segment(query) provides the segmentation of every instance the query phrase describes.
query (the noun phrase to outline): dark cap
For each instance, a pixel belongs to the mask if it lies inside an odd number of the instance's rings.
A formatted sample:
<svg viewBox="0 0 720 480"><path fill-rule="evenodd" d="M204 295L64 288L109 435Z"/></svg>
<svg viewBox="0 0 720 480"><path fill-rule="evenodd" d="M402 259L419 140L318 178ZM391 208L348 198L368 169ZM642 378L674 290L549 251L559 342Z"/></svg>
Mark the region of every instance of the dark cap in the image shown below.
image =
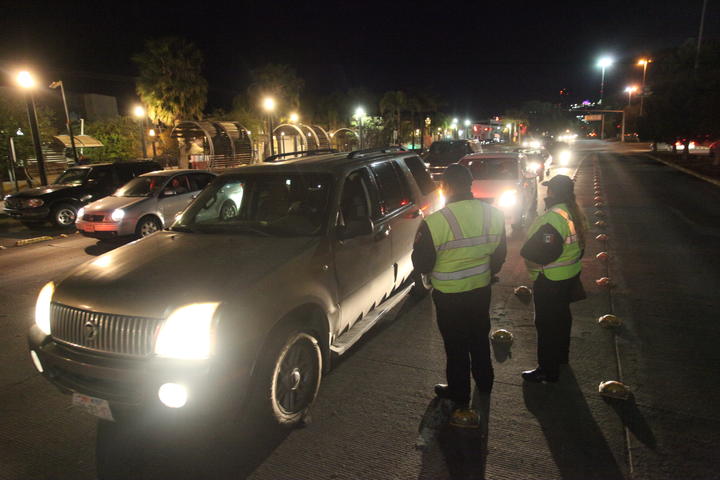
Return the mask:
<svg viewBox="0 0 720 480"><path fill-rule="evenodd" d="M446 183L454 190L461 191L470 189L473 181L472 175L467 167L456 163L452 163L446 168L442 177L442 181Z"/></svg>
<svg viewBox="0 0 720 480"><path fill-rule="evenodd" d="M556 175L548 181L542 183L542 185L546 186L552 189L555 194L563 197L568 196L573 194L574 187L574 183L572 179L565 175Z"/></svg>

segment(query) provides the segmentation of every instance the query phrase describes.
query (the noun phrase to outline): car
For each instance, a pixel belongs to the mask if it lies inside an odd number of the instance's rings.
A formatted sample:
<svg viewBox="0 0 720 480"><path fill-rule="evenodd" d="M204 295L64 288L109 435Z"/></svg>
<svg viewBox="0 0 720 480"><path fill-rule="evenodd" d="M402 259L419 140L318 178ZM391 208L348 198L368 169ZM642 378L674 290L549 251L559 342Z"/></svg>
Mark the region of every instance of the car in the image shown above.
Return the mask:
<svg viewBox="0 0 720 480"><path fill-rule="evenodd" d="M472 190L473 196L489 203L503 211L507 220L515 230L528 225L530 219L534 217L537 209L537 174L534 168L528 166L525 156L520 153L484 153L465 156L459 163L468 167L473 177Z"/></svg>
<svg viewBox="0 0 720 480"><path fill-rule="evenodd" d="M546 149L542 148L532 149L534 148L523 148L518 149L518 153L524 155L526 160L527 169L537 174L538 177L542 179L549 173L553 162L553 157Z"/></svg>
<svg viewBox="0 0 720 480"><path fill-rule="evenodd" d="M89 204L79 210L76 226L81 234L88 237L103 239L134 235L141 237L147 236L172 224L177 214L186 207L189 203L216 175L203 170L165 170L152 172L138 176L126 184L111 195Z"/></svg>
<svg viewBox="0 0 720 480"><path fill-rule="evenodd" d="M717 140L709 144L708 151L710 157L714 159L716 159L720 158L720 140Z"/></svg>
<svg viewBox="0 0 720 480"><path fill-rule="evenodd" d="M424 159L434 180L439 180L447 166L458 161L466 155L483 151L479 142L475 140L440 140L432 143Z"/></svg>
<svg viewBox="0 0 720 480"><path fill-rule="evenodd" d="M51 185L27 189L5 197L5 213L32 228L48 221L57 227L70 228L75 225L78 210L87 203L110 195L122 185L139 175L162 168L156 161L137 161L131 162L103 163L71 167L63 172Z"/></svg>
<svg viewBox="0 0 720 480"><path fill-rule="evenodd" d="M425 294L430 288L426 279L414 274L411 257L415 235L424 216L441 208L441 195L420 157L409 152L390 148L309 156L236 168L216 177L178 217L172 227L110 251L45 285L37 298L35 322L29 333L30 356L39 372L62 391L73 395L73 400L107 421L141 418L143 413L189 418L238 414L244 406L283 426L301 424L317 394L321 379L334 356L342 355L409 293Z"/></svg>

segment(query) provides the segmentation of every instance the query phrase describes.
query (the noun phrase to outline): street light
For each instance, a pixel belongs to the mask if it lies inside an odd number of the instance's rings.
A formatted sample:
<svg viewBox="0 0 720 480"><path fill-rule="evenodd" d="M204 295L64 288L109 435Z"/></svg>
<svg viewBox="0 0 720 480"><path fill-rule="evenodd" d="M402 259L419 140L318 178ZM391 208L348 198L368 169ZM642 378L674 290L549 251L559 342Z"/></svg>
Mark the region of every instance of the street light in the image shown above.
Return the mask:
<svg viewBox="0 0 720 480"><path fill-rule="evenodd" d="M145 108L140 105L136 105L133 109L133 114L138 120L140 124L140 132L142 152L141 158L145 159L147 150L146 149L145 129L146 112Z"/></svg>
<svg viewBox="0 0 720 480"><path fill-rule="evenodd" d="M631 104L631 100L632 94L636 92L638 89L638 87L634 85L632 86L627 86L624 91L628 94L628 106L632 105Z"/></svg>
<svg viewBox="0 0 720 480"><path fill-rule="evenodd" d="M645 88L647 65L653 61L650 59L640 59L636 65L643 67L643 73L641 89L640 96L640 109L639 116L643 116L643 108L645 92Z"/></svg>
<svg viewBox="0 0 720 480"><path fill-rule="evenodd" d="M36 83L31 73L27 71L20 71L17 75L16 79L19 86L25 90L25 97L29 122L31 130L41 183L43 185L47 185L47 180L44 159L42 151L35 102L33 92Z"/></svg>
<svg viewBox="0 0 720 480"><path fill-rule="evenodd" d="M613 64L614 60L611 57L605 56L598 59L597 65L601 70L601 78L600 97L599 104L602 104L604 90L604 86L605 70Z"/></svg>
<svg viewBox="0 0 720 480"><path fill-rule="evenodd" d="M360 106L355 109L355 116L358 121L359 141L359 149L363 149L364 142L363 133L363 120L366 114L366 113L363 107Z"/></svg>
<svg viewBox="0 0 720 480"><path fill-rule="evenodd" d="M267 115L268 135L270 151L270 155L274 155L274 144L272 130L272 115L276 107L276 102L274 98L270 97L265 97L262 102L262 107Z"/></svg>
<svg viewBox="0 0 720 480"><path fill-rule="evenodd" d="M74 160L77 165L78 160L77 149L76 150L75 140L69 116L69 112L65 94L64 90L64 86L63 82L59 80L51 83L48 87L54 89L59 87L60 89L66 117L66 126L69 136Z"/></svg>
<svg viewBox="0 0 720 480"><path fill-rule="evenodd" d="M152 128L148 130L148 134L151 139L152 148L153 156L153 160L155 160L157 156L156 147L156 138L157 134L155 130L155 129Z"/></svg>
<svg viewBox="0 0 720 480"><path fill-rule="evenodd" d="M471 125L471 121L468 119L467 118L464 122L465 130L466 134L466 138L469 138L469 131L470 133L469 126Z"/></svg>
<svg viewBox="0 0 720 480"><path fill-rule="evenodd" d="M299 115L296 113L294 112L289 115L289 121L292 123L297 123L299 120Z"/></svg>

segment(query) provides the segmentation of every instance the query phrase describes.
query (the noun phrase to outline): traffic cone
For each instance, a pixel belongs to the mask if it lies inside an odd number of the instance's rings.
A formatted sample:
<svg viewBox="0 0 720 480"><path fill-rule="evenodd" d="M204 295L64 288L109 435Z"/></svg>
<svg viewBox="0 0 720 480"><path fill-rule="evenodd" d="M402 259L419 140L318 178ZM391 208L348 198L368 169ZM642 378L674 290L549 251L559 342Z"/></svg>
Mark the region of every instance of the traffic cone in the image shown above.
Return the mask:
<svg viewBox="0 0 720 480"><path fill-rule="evenodd" d="M605 328L611 328L618 327L622 325L622 321L616 316L611 314L607 314L598 318L598 324Z"/></svg>

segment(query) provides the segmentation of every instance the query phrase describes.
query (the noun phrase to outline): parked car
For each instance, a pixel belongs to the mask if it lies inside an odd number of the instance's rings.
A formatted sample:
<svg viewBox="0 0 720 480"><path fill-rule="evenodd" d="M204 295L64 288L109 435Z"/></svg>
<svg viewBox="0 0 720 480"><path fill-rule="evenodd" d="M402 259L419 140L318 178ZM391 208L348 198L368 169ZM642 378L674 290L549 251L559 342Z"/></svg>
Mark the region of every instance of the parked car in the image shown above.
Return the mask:
<svg viewBox="0 0 720 480"><path fill-rule="evenodd" d="M515 228L525 226L537 210L537 174L534 169L528 167L525 156L519 153L488 153L469 155L463 158L459 163L468 167L473 177L472 191L474 197L486 201L504 212L506 220Z"/></svg>
<svg viewBox="0 0 720 480"><path fill-rule="evenodd" d="M48 221L58 227L67 228L74 226L78 210L87 203L110 195L122 185L141 174L163 168L155 161L138 161L134 162L107 163L73 167L66 170L50 185L27 189L5 197L5 212L10 216L20 220L23 224L32 227Z"/></svg>
<svg viewBox="0 0 720 480"><path fill-rule="evenodd" d="M171 228L114 250L82 265L58 281L47 283L38 296L35 323L29 333L30 354L37 369L63 392L73 393L73 401L106 420L136 417L141 412L172 412L176 415L235 414L247 399L280 424L290 426L301 422L317 394L323 373L328 370L332 353L341 355L409 292L425 293L429 286L414 275L411 256L415 235L422 218L440 207L441 195L419 156L407 152L369 151L318 155L233 169L215 178L181 214Z"/></svg>
<svg viewBox="0 0 720 480"><path fill-rule="evenodd" d="M177 214L184 209L197 194L214 178L215 174L200 170L166 170L144 174L133 179L111 195L89 204L78 211L77 229L85 236L101 239L132 235L143 237L151 234L172 224Z"/></svg>
<svg viewBox="0 0 720 480"><path fill-rule="evenodd" d="M469 154L478 153L483 151L479 142L475 140L443 140L433 142L425 156L424 159L434 180L439 180L447 166L453 163L457 163L460 159Z"/></svg>

